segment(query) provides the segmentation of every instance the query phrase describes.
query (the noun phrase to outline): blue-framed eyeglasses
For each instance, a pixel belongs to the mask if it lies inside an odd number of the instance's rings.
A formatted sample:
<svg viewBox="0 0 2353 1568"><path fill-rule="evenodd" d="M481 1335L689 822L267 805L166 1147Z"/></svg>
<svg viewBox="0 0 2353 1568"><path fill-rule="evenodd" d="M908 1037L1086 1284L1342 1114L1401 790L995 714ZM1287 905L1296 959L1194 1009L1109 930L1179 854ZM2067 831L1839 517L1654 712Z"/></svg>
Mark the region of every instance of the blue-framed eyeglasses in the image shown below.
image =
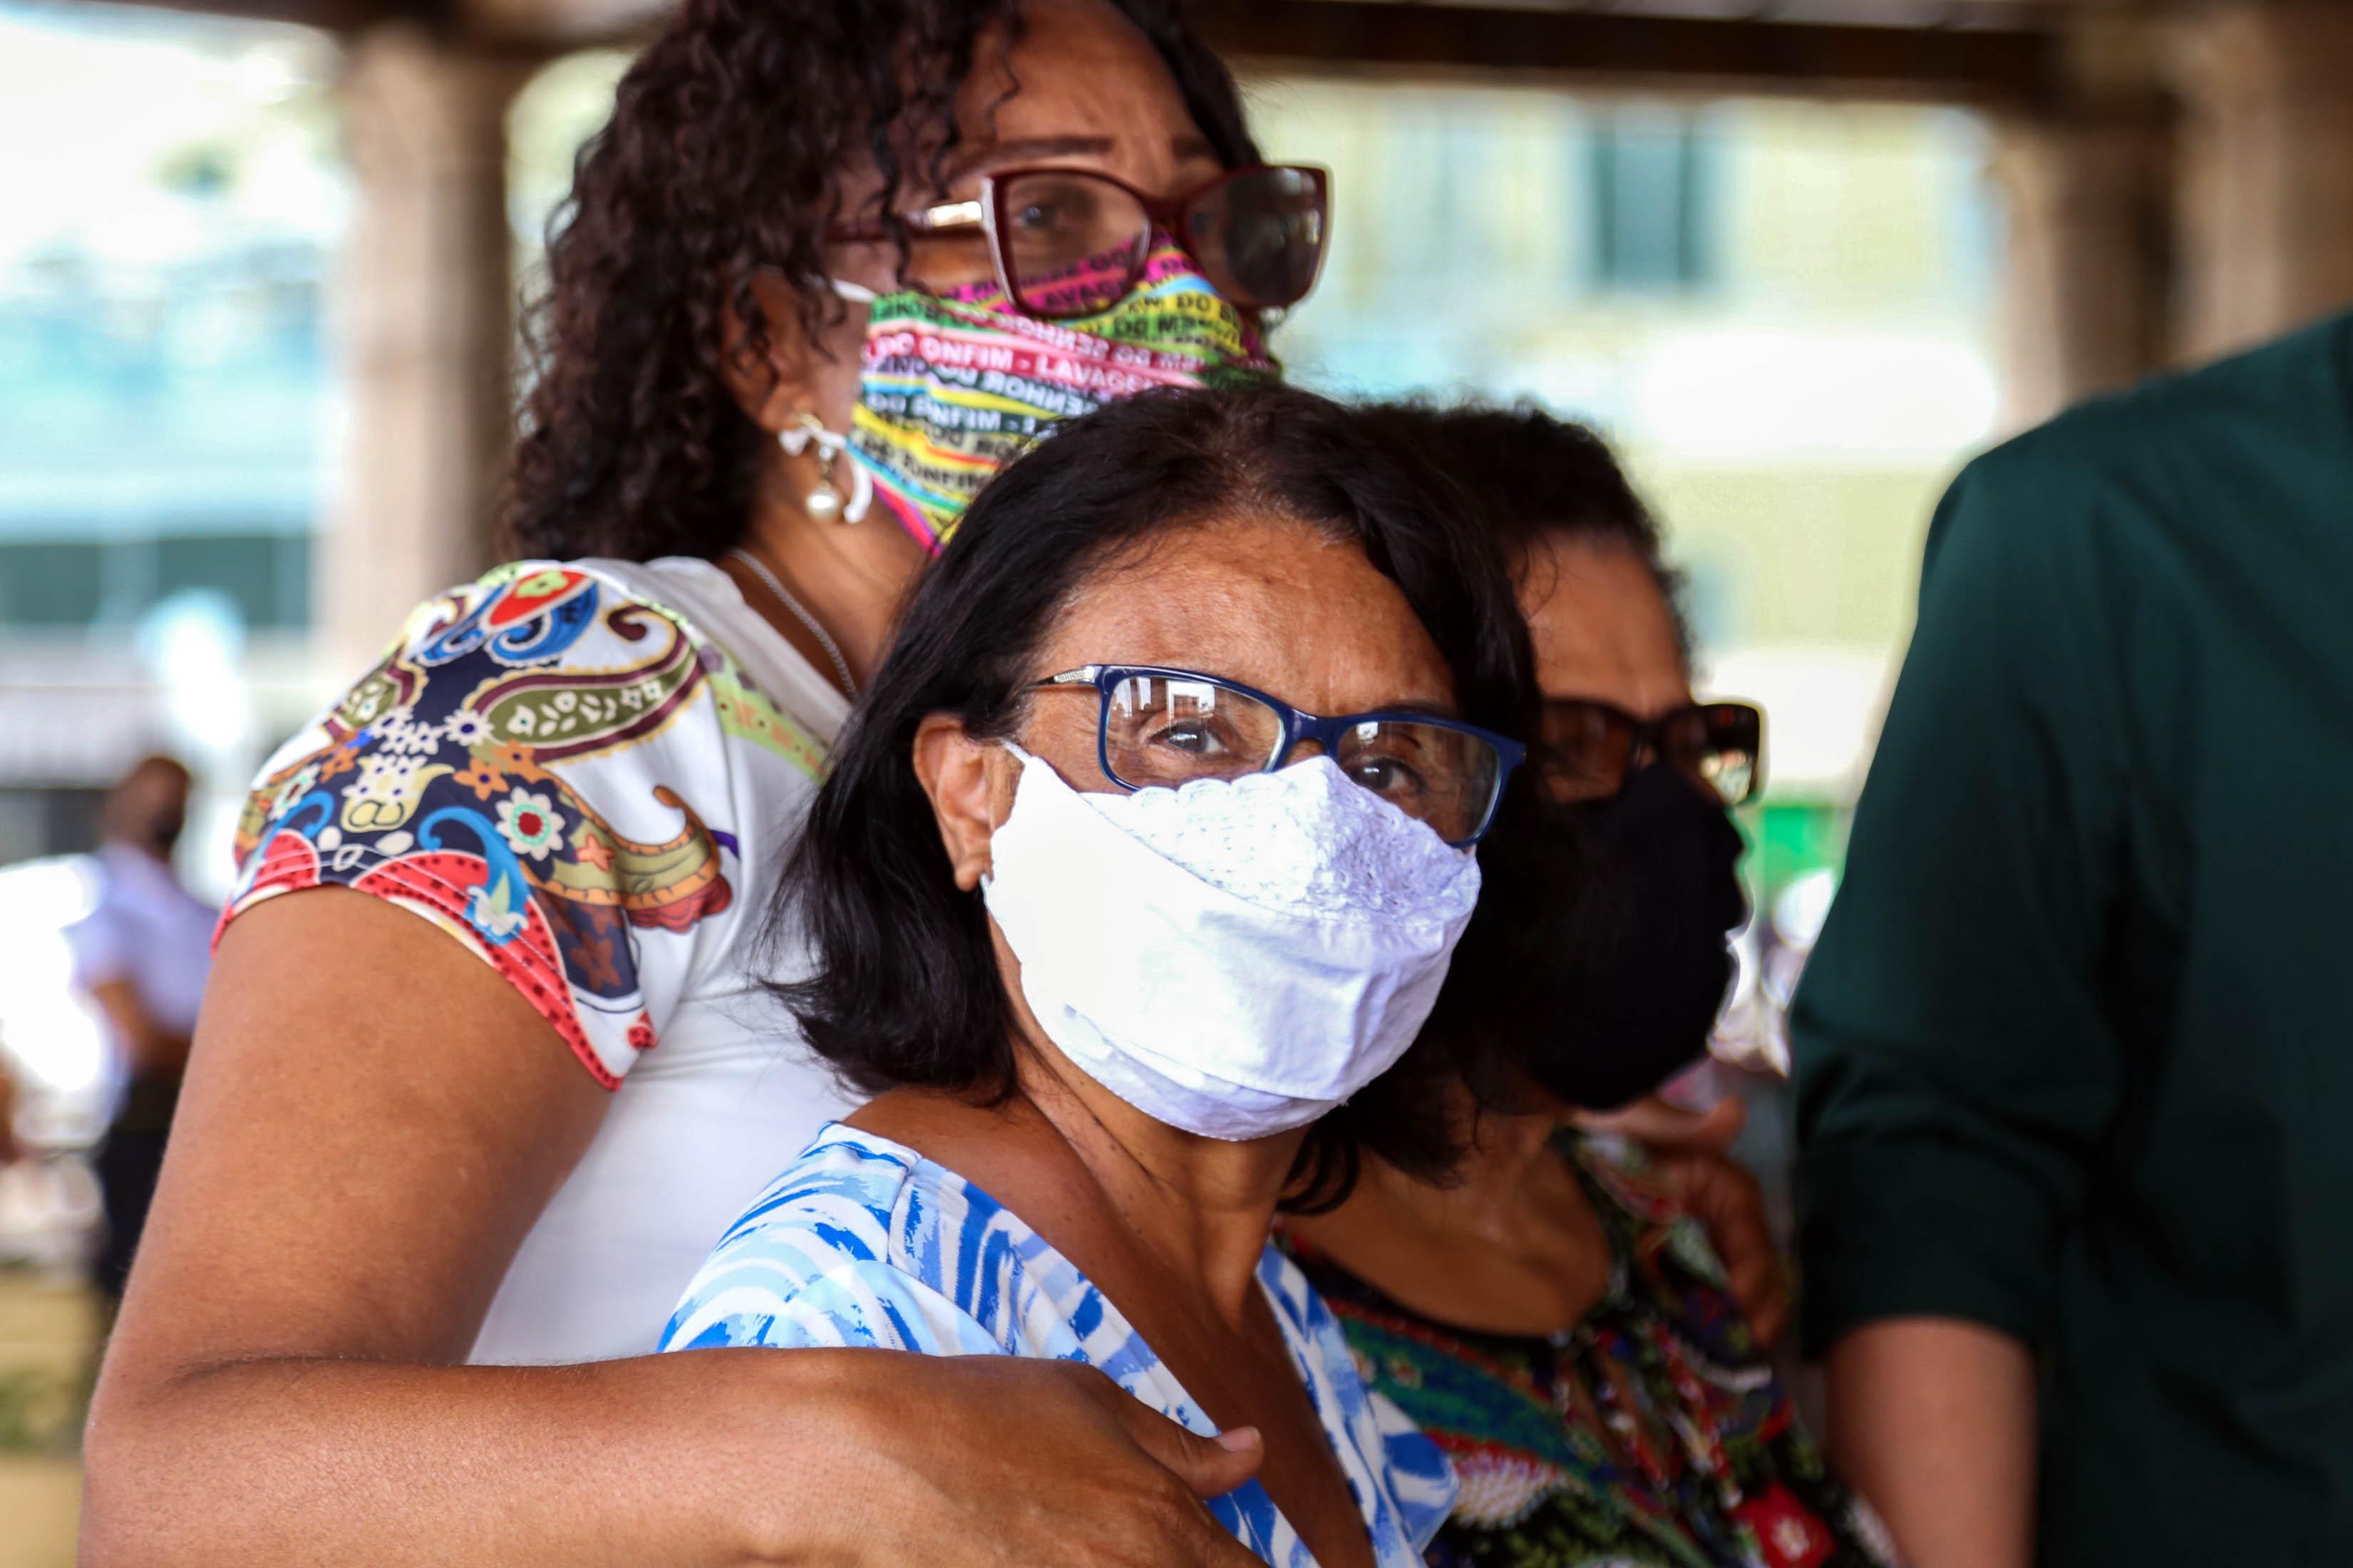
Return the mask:
<svg viewBox="0 0 2353 1568"><path fill-rule="evenodd" d="M1099 694L1098 750L1103 773L1125 788L1172 787L1204 778L1229 779L1278 769L1311 742L1351 779L1431 826L1451 846L1468 847L1488 830L1508 774L1525 756L1521 743L1468 723L1413 711L1380 710L1327 718L1303 712L1265 692L1229 679L1179 668L1126 665L1089 665L1037 681L1037 689L1092 689Z"/></svg>

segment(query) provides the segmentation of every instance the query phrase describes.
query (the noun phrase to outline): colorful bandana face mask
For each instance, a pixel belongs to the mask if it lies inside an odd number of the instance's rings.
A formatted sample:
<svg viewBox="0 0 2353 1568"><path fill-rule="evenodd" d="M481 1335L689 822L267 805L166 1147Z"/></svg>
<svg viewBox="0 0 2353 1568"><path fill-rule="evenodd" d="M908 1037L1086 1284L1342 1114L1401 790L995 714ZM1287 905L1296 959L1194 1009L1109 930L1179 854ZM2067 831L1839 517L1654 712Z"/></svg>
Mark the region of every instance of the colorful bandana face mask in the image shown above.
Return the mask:
<svg viewBox="0 0 2353 1568"><path fill-rule="evenodd" d="M1019 314L994 279L936 295L898 290L873 298L864 346L860 396L848 442L851 457L871 478L874 493L928 551L936 555L977 493L996 473L1060 422L1091 412L1104 403L1157 386L1232 386L1279 376L1257 327L1216 292L1179 247L1164 237L1155 246L1136 287L1108 310L1093 316L1049 322Z"/></svg>

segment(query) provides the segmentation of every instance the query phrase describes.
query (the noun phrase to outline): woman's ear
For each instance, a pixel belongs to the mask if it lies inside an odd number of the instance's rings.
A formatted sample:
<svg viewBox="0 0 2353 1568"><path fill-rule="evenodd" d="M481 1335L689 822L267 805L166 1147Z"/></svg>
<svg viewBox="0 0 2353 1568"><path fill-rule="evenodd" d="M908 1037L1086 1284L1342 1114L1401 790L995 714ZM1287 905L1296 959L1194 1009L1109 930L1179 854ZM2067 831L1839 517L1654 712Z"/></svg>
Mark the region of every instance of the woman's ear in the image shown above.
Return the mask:
<svg viewBox="0 0 2353 1568"><path fill-rule="evenodd" d="M1001 742L971 737L958 715L932 714L920 722L912 748L915 776L931 802L957 888L966 892L976 889L991 865L989 846L995 830L1004 818L1013 780L1012 757Z"/></svg>
<svg viewBox="0 0 2353 1568"><path fill-rule="evenodd" d="M764 323L765 342L755 350L749 327L731 301L725 312L722 378L738 405L752 421L772 435L795 426L804 414L815 413L828 429L846 430L856 395L862 310L859 306L839 313L840 321L820 311L820 326L814 338L803 323L799 293L774 268L763 268L754 273L749 287Z"/></svg>

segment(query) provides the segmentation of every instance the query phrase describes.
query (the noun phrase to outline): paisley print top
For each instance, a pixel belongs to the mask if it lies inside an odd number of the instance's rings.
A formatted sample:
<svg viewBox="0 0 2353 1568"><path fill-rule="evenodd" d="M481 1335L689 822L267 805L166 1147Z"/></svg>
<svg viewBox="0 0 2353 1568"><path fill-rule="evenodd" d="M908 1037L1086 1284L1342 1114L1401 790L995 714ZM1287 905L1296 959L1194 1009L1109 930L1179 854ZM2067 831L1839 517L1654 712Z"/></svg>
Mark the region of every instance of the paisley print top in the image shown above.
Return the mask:
<svg viewBox="0 0 2353 1568"><path fill-rule="evenodd" d="M741 848L729 801L681 794L716 770L679 742L689 739L715 752L748 742L807 781L815 777L825 750L806 728L748 685L732 660L678 617L575 564L515 563L420 608L387 656L264 770L240 822L237 847L242 869L227 918L273 895L329 881L356 888L427 914L493 965L529 999L599 1081L612 1088L661 1037L657 1016L684 976L661 960L707 922L738 913Z"/></svg>
<svg viewBox="0 0 2353 1568"><path fill-rule="evenodd" d="M731 1346L868 1346L937 1354L1002 1354L1075 1360L1098 1367L1137 1398L1198 1434L1218 1431L1111 1301L1025 1223L963 1178L898 1143L838 1124L829 1128L758 1197L721 1240L678 1307L662 1339L665 1351ZM1259 1279L1365 1521L1380 1568L1411 1568L1453 1500L1453 1482L1439 1449L1359 1380L1336 1323L1295 1267L1270 1246L1259 1268ZM1288 1568L1313 1568L1313 1558L1256 1480L1208 1504L1220 1521L1264 1561Z"/></svg>
<svg viewBox="0 0 2353 1568"><path fill-rule="evenodd" d="M1607 1294L1573 1331L1548 1339L1459 1330L1414 1313L1293 1237L1284 1243L1340 1321L1362 1375L1447 1450L1462 1489L1452 1517L1426 1554L1433 1568L1879 1568L1896 1561L1893 1542L1870 1508L1831 1476L1757 1346L1699 1228L1661 1191L1588 1147L1567 1147L1610 1243L1613 1267Z"/></svg>
<svg viewBox="0 0 2353 1568"><path fill-rule="evenodd" d="M617 1094L589 1152L524 1244L476 1348L477 1360L567 1360L648 1352L662 1315L740 1202L825 1122L854 1103L801 1053L788 1016L753 990L767 904L846 705L744 603L729 578L705 562L513 563L421 605L383 658L265 766L238 827L240 871L223 924L284 893L335 883L428 919L527 998L589 1075Z"/></svg>

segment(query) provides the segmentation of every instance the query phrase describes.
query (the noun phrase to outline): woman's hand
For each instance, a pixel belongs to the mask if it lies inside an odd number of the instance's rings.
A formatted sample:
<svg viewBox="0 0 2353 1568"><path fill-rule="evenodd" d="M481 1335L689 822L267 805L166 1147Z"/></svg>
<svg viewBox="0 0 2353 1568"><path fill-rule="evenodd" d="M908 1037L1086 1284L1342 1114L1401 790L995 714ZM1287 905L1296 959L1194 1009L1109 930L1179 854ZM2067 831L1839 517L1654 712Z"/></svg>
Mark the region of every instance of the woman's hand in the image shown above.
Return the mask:
<svg viewBox="0 0 2353 1568"><path fill-rule="evenodd" d="M1579 1115L1576 1124L1584 1131L1614 1133L1641 1144L1648 1153L1654 1177L1671 1190L1705 1230L1725 1267L1733 1295L1741 1306L1761 1347L1777 1343L1788 1324L1791 1304L1787 1268L1770 1233L1762 1190L1755 1177L1727 1154L1746 1123L1746 1106L1729 1096L1700 1113L1652 1096L1613 1113Z"/></svg>
<svg viewBox="0 0 2353 1568"><path fill-rule="evenodd" d="M812 1452L810 1467L776 1466L779 1510L769 1542L776 1561L964 1568L1251 1568L1259 1560L1219 1526L1199 1500L1227 1493L1251 1478L1263 1455L1257 1432L1242 1427L1213 1439L1194 1435L1136 1401L1099 1371L1078 1363L986 1356L936 1358L882 1352L722 1351L681 1353L668 1360L753 1355L831 1359L833 1414L819 1417L836 1441L829 1453ZM836 1500L823 1520L812 1520L803 1488L819 1480Z"/></svg>

